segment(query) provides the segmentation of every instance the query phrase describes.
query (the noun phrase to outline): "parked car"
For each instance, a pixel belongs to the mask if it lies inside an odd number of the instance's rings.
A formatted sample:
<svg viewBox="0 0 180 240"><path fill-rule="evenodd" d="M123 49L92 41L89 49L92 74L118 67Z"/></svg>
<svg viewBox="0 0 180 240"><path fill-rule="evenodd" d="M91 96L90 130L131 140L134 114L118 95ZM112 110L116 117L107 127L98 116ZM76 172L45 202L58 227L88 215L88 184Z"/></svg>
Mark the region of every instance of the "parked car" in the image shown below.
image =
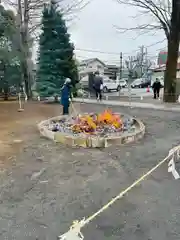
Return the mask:
<svg viewBox="0 0 180 240"><path fill-rule="evenodd" d="M103 79L103 85L102 88L104 93L109 92L113 90L120 91L121 87L119 83L119 82L111 80L112 79Z"/></svg>
<svg viewBox="0 0 180 240"><path fill-rule="evenodd" d="M145 88L151 85L151 81L147 80L139 79L134 80L131 84L131 88Z"/></svg>
<svg viewBox="0 0 180 240"><path fill-rule="evenodd" d="M119 79L121 80L117 80L117 83L119 83L120 87L123 88L127 87L127 82L123 79Z"/></svg>

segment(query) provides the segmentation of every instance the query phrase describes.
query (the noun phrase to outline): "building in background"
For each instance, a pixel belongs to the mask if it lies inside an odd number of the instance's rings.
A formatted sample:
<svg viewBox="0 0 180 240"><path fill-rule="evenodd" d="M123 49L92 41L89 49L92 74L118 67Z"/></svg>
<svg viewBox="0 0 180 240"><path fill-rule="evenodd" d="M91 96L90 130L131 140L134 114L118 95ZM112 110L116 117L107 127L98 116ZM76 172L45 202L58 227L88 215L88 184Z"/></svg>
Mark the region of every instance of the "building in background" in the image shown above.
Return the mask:
<svg viewBox="0 0 180 240"><path fill-rule="evenodd" d="M90 58L92 59L87 59L83 60L80 62L78 67L80 79L86 76L91 73L93 73L97 71L102 75L104 74L104 69L106 65L102 61L97 58Z"/></svg>
<svg viewBox="0 0 180 240"><path fill-rule="evenodd" d="M168 53L165 51L161 51L158 55L157 65L160 67L165 66L166 66L167 58ZM180 53L179 51L179 55L177 63L177 69L180 69Z"/></svg>
<svg viewBox="0 0 180 240"><path fill-rule="evenodd" d="M104 75L110 78L111 79L115 80L116 78L117 80L117 77L120 71L120 68L116 65L111 65L107 64L104 69Z"/></svg>
<svg viewBox="0 0 180 240"><path fill-rule="evenodd" d="M80 62L78 67L80 79L86 76L91 73L93 73L97 71L102 75L110 78L115 80L117 77L118 72L119 74L119 67L116 65L105 64L104 62L97 58L93 58L89 59L86 59Z"/></svg>
<svg viewBox="0 0 180 240"><path fill-rule="evenodd" d="M161 51L158 55L157 63L158 67L155 67L152 71L152 82L154 82L156 78L163 79L164 79L164 75L166 68L167 57L168 53L165 51ZM177 63L177 72L176 77L178 80L177 82L178 86L179 91L180 89L180 81L179 83L180 77L180 53L179 51L179 55Z"/></svg>
<svg viewBox="0 0 180 240"><path fill-rule="evenodd" d="M88 59L85 59L78 63L78 68L80 80L81 79L83 78L86 79L85 77L97 71L104 77L110 78L110 79L114 80L119 79L120 75L120 67L116 65L112 64L105 64L104 62L97 58L92 58ZM140 66L139 68L138 64L134 64L134 67L131 74L131 78L134 79L140 77L139 71L140 73ZM122 70L122 78L124 79L128 79L129 77L129 70L125 67L123 67Z"/></svg>
<svg viewBox="0 0 180 240"><path fill-rule="evenodd" d="M166 65L163 65L157 68L155 68L153 69L153 73L152 77L153 81L157 78L161 78L165 76L164 75L166 69ZM177 67L177 74L176 75L177 79L180 79L180 64L178 64Z"/></svg>

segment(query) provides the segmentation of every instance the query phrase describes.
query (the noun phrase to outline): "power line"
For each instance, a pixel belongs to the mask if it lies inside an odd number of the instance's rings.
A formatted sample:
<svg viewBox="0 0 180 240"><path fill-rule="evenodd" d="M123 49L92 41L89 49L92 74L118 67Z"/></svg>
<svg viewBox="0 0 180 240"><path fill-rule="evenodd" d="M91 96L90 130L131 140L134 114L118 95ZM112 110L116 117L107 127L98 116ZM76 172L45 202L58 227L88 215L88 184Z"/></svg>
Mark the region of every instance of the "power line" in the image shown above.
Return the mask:
<svg viewBox="0 0 180 240"><path fill-rule="evenodd" d="M76 51L79 51L93 53L97 53L111 55L115 55L119 56L119 53L113 52L107 52L98 50L88 49L79 48L75 48ZM162 43L167 39L163 39L163 40L156 42L146 46L144 47L149 48L155 46L160 43ZM133 53L133 52L137 52L139 50L134 50L130 52L123 53L123 55L127 55Z"/></svg>
<svg viewBox="0 0 180 240"><path fill-rule="evenodd" d="M116 59L100 59L101 61L107 64L119 64L119 59L118 58ZM84 57L85 56L76 55L76 58L80 60L89 59Z"/></svg>
<svg viewBox="0 0 180 240"><path fill-rule="evenodd" d="M119 53L111 52L106 52L97 50L87 49L75 48L75 50L86 52L87 52L91 53L89 52L94 53L99 53L104 54L117 55L119 56Z"/></svg>
<svg viewBox="0 0 180 240"><path fill-rule="evenodd" d="M168 39L164 38L163 40L159 41L148 46L145 47L151 47L156 45L160 43L162 43L166 40Z"/></svg>
<svg viewBox="0 0 180 240"><path fill-rule="evenodd" d="M159 43L163 43L166 39L165 37L164 39L151 44L143 47L148 48L158 45ZM124 53L124 55L128 55L129 53L129 55L134 52L137 52L139 50L133 50L133 51L128 53ZM156 51L162 50L162 47L161 49L157 49Z"/></svg>
<svg viewBox="0 0 180 240"><path fill-rule="evenodd" d="M104 63L119 64L119 58L116 59L107 59L109 60L105 59L101 59ZM159 53L158 53L154 55L148 54L147 56L149 60L153 59L158 58ZM76 57L84 60L86 58L84 56L78 55L76 53ZM156 50L157 52L165 49L160 48ZM119 55L117 56L119 57Z"/></svg>

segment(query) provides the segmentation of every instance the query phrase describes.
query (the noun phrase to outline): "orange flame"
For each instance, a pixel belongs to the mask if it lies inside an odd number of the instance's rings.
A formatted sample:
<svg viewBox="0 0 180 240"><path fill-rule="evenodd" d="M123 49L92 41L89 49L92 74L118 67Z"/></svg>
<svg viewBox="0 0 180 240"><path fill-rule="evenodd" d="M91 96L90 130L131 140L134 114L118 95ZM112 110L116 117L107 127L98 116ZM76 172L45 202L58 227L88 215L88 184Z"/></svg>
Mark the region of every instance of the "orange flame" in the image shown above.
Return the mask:
<svg viewBox="0 0 180 240"><path fill-rule="evenodd" d="M83 132L88 133L92 133L98 128L100 128L106 125L110 125L117 129L122 127L122 121L119 115L115 114L113 114L111 110L108 109L103 112L97 115L97 117L88 115L87 116L83 116L78 119L78 123L73 125L72 128L72 130L78 133Z"/></svg>

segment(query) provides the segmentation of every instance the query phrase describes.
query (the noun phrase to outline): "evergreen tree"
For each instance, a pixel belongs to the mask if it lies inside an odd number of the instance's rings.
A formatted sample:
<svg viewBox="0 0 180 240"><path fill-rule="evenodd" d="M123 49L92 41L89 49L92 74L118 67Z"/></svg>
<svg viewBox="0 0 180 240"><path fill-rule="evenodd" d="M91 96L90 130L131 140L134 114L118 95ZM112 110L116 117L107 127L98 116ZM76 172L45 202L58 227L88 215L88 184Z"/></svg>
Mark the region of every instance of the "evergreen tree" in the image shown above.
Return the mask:
<svg viewBox="0 0 180 240"><path fill-rule="evenodd" d="M16 34L17 29L16 26L15 16L13 12L11 11L5 10L3 6L1 4L0 6L0 94L3 90L4 100L8 100L9 91L12 86L19 86L20 82L20 59L21 55L15 46L14 38Z"/></svg>
<svg viewBox="0 0 180 240"><path fill-rule="evenodd" d="M73 56L74 47L70 40L70 35L68 34L66 25L62 14L58 11L55 3L51 2L50 4L45 6L43 11L42 24L42 34L40 35L39 50L38 66L37 75L37 90L41 96L50 96L54 95L59 94L64 81L67 77L72 79L72 83L75 83L77 72L77 68Z"/></svg>

